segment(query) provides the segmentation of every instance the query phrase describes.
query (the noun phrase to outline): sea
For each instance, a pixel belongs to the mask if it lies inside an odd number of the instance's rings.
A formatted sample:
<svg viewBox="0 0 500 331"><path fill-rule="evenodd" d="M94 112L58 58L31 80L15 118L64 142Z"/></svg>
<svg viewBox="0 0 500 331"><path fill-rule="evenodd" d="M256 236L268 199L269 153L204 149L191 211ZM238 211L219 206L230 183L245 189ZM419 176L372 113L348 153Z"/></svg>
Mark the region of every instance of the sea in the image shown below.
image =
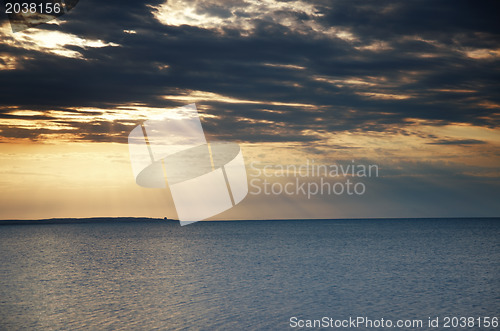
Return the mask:
<svg viewBox="0 0 500 331"><path fill-rule="evenodd" d="M381 219L359 220L281 220L200 222L182 227L174 221L118 219L103 221L78 221L0 225L0 330L289 330L324 329L429 330L499 330L500 304L500 219Z"/></svg>

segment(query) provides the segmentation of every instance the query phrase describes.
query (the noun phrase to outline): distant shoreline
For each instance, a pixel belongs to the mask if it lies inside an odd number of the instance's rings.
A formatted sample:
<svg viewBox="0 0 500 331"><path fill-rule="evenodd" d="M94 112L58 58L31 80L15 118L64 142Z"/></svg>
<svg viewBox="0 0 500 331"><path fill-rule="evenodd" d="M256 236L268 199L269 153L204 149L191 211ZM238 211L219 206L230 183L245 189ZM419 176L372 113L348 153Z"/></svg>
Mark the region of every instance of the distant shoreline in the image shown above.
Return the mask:
<svg viewBox="0 0 500 331"><path fill-rule="evenodd" d="M58 218L31 220L0 220L0 225L37 225L60 224L73 224L96 223L163 223L169 224L178 222L179 220L159 218L135 217L94 217L92 218ZM432 220L500 220L500 217L428 217L426 218L355 218L323 219L284 219L240 220L218 220L204 221L207 222L234 222L238 221L245 222L284 221L367 221L409 221Z"/></svg>
<svg viewBox="0 0 500 331"><path fill-rule="evenodd" d="M178 222L178 220L158 218L134 217L96 217L92 218L55 218L49 219L27 220L0 220L0 225L30 225L34 224L38 225L53 224L68 224L91 223L117 223L140 222L146 222L165 223Z"/></svg>

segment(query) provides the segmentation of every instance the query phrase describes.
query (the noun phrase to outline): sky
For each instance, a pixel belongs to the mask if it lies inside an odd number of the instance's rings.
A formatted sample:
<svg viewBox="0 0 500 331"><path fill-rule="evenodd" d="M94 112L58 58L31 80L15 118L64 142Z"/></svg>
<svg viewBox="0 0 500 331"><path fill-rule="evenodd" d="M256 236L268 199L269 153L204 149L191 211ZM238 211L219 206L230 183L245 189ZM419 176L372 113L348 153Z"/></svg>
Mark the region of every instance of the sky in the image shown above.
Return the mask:
<svg viewBox="0 0 500 331"><path fill-rule="evenodd" d="M70 12L50 22L14 33L3 7L0 20L0 219L33 219L59 217L177 217L169 190L138 187L131 169L127 138L134 127L173 108L195 103L208 141L238 142L244 155L250 192L240 204L213 219L253 219L407 217L500 217L500 44L499 3L495 1L380 1L374 2L325 0L309 1L231 0L109 1L81 0ZM362 182L363 194L260 193L266 180L277 188L288 183L321 183L322 179L331 183ZM313 164L331 167L377 165L377 176L303 177L289 173L280 177L280 168Z"/></svg>

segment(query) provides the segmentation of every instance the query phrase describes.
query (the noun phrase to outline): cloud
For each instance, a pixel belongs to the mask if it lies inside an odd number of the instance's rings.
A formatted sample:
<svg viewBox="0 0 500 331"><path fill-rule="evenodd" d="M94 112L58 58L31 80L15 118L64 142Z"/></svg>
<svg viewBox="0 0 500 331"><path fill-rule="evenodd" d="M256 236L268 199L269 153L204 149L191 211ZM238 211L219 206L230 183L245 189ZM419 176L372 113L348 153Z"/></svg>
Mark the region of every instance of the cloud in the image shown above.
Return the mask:
<svg viewBox="0 0 500 331"><path fill-rule="evenodd" d="M320 142L324 132L392 132L425 121L437 126L458 123L497 128L499 123L500 95L497 83L500 77L499 29L493 12L498 5L492 2L479 4L435 2L406 3L386 1L369 4L346 1L226 1L223 6L213 0L157 2L113 1L103 3L91 0L83 2L53 24L48 24L17 34L3 31L0 46L0 94L4 131L10 138L15 136L18 118L12 107L41 111L29 119L39 121L36 127L19 127L19 137L27 137L25 130L50 130L64 121L70 128L76 128L78 122L98 124L67 131L78 140L101 141L117 119L138 122L147 115L141 110L103 119L102 115L115 109L146 107L157 109L172 107L196 101L201 110L207 133L220 138L252 142L297 141ZM70 125L64 112L80 115ZM433 144L443 144L445 137L437 137ZM108 133L114 137L118 134L126 135L126 130ZM98 109L97 114L87 112L89 108Z"/></svg>
<svg viewBox="0 0 500 331"><path fill-rule="evenodd" d="M178 26L187 25L216 30L220 32L224 32L224 30L235 30L240 31L243 35L251 34L258 24L263 22L283 25L295 31L303 31L307 29L314 29L315 26L313 18L321 16L314 4L299 0L295 0L283 2L279 1L267 0L227 1L222 5L220 1L209 0L201 1L171 0L154 7L154 15L157 20L166 25Z"/></svg>
<svg viewBox="0 0 500 331"><path fill-rule="evenodd" d="M450 140L442 139L437 141L428 143L428 144L437 145L459 145L463 146L481 144L486 144L486 142L481 140L473 139L452 139Z"/></svg>
<svg viewBox="0 0 500 331"><path fill-rule="evenodd" d="M6 36L8 33L3 33L4 39L4 43L11 46L25 50L33 50L44 53L50 53L64 57L77 58L83 58L83 55L71 47L75 47L83 49L92 48L115 47L120 45L110 42L104 42L101 40L89 40L72 34L64 33L57 31L29 30L16 33L15 36Z"/></svg>

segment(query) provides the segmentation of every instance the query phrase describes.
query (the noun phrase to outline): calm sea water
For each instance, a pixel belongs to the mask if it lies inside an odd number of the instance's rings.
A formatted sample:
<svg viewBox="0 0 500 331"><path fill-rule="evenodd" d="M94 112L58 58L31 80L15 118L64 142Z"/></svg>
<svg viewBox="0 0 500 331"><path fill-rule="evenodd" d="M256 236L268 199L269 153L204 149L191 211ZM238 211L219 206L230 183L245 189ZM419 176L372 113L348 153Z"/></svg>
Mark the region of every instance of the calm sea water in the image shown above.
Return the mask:
<svg viewBox="0 0 500 331"><path fill-rule="evenodd" d="M325 316L336 319L363 316L373 319L422 319L427 324L428 317L461 316L500 316L500 220L485 219L453 220L389 220L204 222L182 227L174 223L140 222L0 226L0 330L30 329L113 330L127 329L290 330L290 318L319 319Z"/></svg>

